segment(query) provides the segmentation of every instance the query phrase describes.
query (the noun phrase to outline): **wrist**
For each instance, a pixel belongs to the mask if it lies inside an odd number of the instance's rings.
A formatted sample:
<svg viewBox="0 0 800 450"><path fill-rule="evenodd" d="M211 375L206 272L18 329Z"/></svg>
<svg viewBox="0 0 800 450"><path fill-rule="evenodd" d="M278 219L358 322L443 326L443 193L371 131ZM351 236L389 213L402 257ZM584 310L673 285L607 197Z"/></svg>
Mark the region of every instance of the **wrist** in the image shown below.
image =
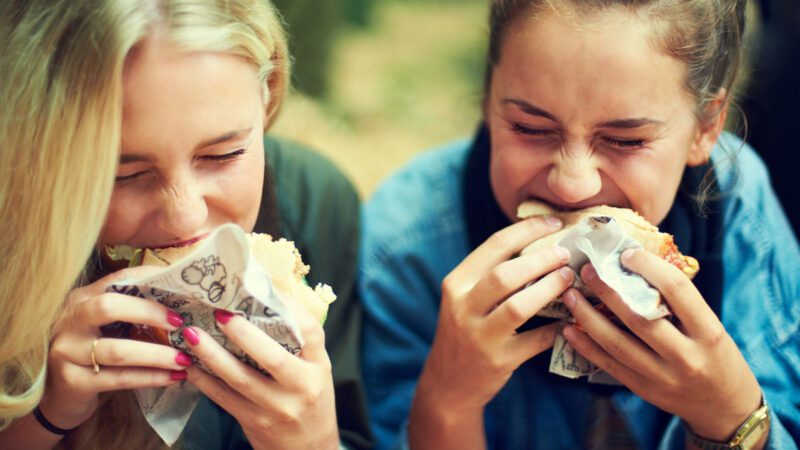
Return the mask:
<svg viewBox="0 0 800 450"><path fill-rule="evenodd" d="M713 415L702 420L697 420L693 421L685 419L686 424L692 433L698 436L711 441L726 442L732 438L734 434L745 421L757 410L762 406L762 395L759 389L757 397L753 400L746 403L741 407L735 410L731 410L726 413L721 413L721 411L707 411Z"/></svg>
<svg viewBox="0 0 800 450"><path fill-rule="evenodd" d="M471 405L451 401L449 395L442 396L435 386L430 386L424 383L419 383L413 400L408 422L408 436L410 447L416 449L485 448L485 440L483 418L484 407Z"/></svg>
<svg viewBox="0 0 800 450"><path fill-rule="evenodd" d="M49 401L45 396L37 407L43 416L53 425L62 429L73 429L79 426L87 420L93 415L96 408L96 403L91 406L81 407L78 405L62 405L58 402L50 400Z"/></svg>
<svg viewBox="0 0 800 450"><path fill-rule="evenodd" d="M687 448L693 449L696 448L708 450L749 450L762 449L766 444L770 429L770 416L769 407L765 399L762 395L759 407L745 418L744 420L728 438L722 439L714 438L710 439L695 432L689 424L684 423L687 429Z"/></svg>

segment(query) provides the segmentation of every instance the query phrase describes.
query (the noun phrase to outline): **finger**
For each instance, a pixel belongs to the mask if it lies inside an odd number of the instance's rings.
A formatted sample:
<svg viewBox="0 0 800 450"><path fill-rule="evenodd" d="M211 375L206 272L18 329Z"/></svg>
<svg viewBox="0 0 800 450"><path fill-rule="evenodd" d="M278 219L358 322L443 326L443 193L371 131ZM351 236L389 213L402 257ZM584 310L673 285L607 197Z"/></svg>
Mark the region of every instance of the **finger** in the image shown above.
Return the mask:
<svg viewBox="0 0 800 450"><path fill-rule="evenodd" d="M302 361L288 351L276 341L259 328L242 317L226 311L216 310L215 316L222 332L226 334L234 345L240 348L268 372L278 383L293 385L302 382L300 374L303 372Z"/></svg>
<svg viewBox="0 0 800 450"><path fill-rule="evenodd" d="M87 300L78 306L79 310L76 319L93 328L120 321L147 325L171 331L176 329L183 324L183 317L158 302L115 293L103 293Z"/></svg>
<svg viewBox="0 0 800 450"><path fill-rule="evenodd" d="M688 338L666 319L650 320L634 312L622 299L617 292L612 289L599 278L591 265L587 264L581 270L581 278L589 289L621 320L623 324L657 353L668 361L673 361L680 356L689 344Z"/></svg>
<svg viewBox="0 0 800 450"><path fill-rule="evenodd" d="M102 338L97 340L95 351L95 361L101 366L151 367L172 370L182 370L191 365L191 357L180 351L168 346L159 344L137 341L129 339L122 339ZM88 366L92 366L91 351L89 349L81 359L80 364Z"/></svg>
<svg viewBox="0 0 800 450"><path fill-rule="evenodd" d="M532 285L516 293L500 304L490 313L485 323L488 333L509 334L518 328L545 306L555 299L571 285L574 277L572 270L567 267L563 267L550 273Z"/></svg>
<svg viewBox="0 0 800 450"><path fill-rule="evenodd" d="M329 357L325 347L325 333L322 324L304 307L296 302L286 302L287 305L296 321L305 342L305 344L298 356L307 361L315 363L325 363L330 364Z"/></svg>
<svg viewBox="0 0 800 450"><path fill-rule="evenodd" d="M472 301L468 306L479 314L485 314L492 310L502 300L522 288L528 283L541 277L566 264L569 259L569 252L565 249L558 247L541 248L532 253L503 262L494 267L474 285L471 295Z"/></svg>
<svg viewBox="0 0 800 450"><path fill-rule="evenodd" d="M679 269L656 255L646 251L629 251L623 253L621 261L627 268L641 275L661 293L689 335L694 337L715 336L720 334L722 325L718 319L689 278Z"/></svg>
<svg viewBox="0 0 800 450"><path fill-rule="evenodd" d="M563 225L560 220L553 218L538 217L523 220L498 231L465 258L456 268L453 272L453 284L471 286L492 268L518 254L521 250L532 242L552 233L560 229Z"/></svg>
<svg viewBox="0 0 800 450"><path fill-rule="evenodd" d="M138 266L123 269L107 275L106 276L83 288L89 295L98 295L103 293L110 285L122 280L136 278L142 278L157 273L163 269L156 266Z"/></svg>
<svg viewBox="0 0 800 450"><path fill-rule="evenodd" d="M269 378L257 370L244 363L214 340L208 333L196 327L186 327L183 332L184 339L191 347L192 351L203 363L207 367L235 391L254 402L260 404L274 394L276 381ZM290 354L284 350L282 351L288 355ZM264 333L259 332L265 337Z"/></svg>
<svg viewBox="0 0 800 450"><path fill-rule="evenodd" d="M605 315L598 311L575 289L570 289L563 297L564 302L577 322L578 327L582 329L613 358L628 367L650 379L654 379L663 372L661 359L653 351L632 335L624 331L614 324Z"/></svg>
<svg viewBox="0 0 800 450"><path fill-rule="evenodd" d="M538 355L553 346L555 337L560 327L560 323L556 322L520 333L513 337L510 344L511 350L515 355L520 364Z"/></svg>
<svg viewBox="0 0 800 450"><path fill-rule="evenodd" d="M568 325L563 328L562 333L565 338L575 351L598 367L606 372L618 381L633 391L638 391L638 388L643 385L644 380L641 376L621 362L608 354L605 350L592 340L590 336L580 331L573 325Z"/></svg>
<svg viewBox="0 0 800 450"><path fill-rule="evenodd" d="M214 402L241 422L243 418L252 417L259 413L259 408L244 396L237 392L220 379L210 375L200 368L195 367L191 367L186 370L188 380Z"/></svg>
<svg viewBox="0 0 800 450"><path fill-rule="evenodd" d="M92 392L97 393L121 390L147 388L156 388L175 384L186 378L186 372L182 370L176 371L137 367L101 367L99 372L95 373L92 367L70 364L64 365L63 374L67 385L81 392Z"/></svg>

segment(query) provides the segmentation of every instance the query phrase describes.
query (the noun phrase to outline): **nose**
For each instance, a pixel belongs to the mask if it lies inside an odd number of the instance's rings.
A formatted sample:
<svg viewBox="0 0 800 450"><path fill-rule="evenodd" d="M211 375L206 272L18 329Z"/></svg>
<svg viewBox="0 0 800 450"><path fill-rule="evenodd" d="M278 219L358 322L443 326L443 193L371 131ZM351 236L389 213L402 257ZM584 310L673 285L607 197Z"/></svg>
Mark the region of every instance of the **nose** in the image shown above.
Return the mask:
<svg viewBox="0 0 800 450"><path fill-rule="evenodd" d="M163 188L161 210L157 217L157 225L171 237L182 239L188 239L196 236L203 228L208 218L208 208L202 188L198 183L189 176L185 176Z"/></svg>
<svg viewBox="0 0 800 450"><path fill-rule="evenodd" d="M595 161L588 149L584 151L561 151L547 177L547 184L552 193L567 204L576 204L589 199L598 194L602 187L602 181Z"/></svg>

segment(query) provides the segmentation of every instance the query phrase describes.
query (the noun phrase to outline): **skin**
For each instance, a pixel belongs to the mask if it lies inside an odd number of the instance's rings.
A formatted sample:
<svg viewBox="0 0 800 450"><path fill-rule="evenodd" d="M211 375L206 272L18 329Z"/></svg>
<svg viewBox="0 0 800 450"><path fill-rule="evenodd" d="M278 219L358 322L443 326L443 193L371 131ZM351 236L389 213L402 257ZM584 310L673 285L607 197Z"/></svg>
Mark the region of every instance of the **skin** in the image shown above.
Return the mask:
<svg viewBox="0 0 800 450"><path fill-rule="evenodd" d="M252 232L259 209L264 178L263 130L265 126L263 96L254 68L242 59L223 53L187 53L157 36L142 42L128 58L125 69L122 145L118 175L109 211L99 245L125 244L140 248L179 245L203 236L224 223L235 223ZM307 344L298 357L285 351L279 344L242 318L218 321L220 330L274 376L268 378L235 358L202 330L192 327L199 338L192 352L217 374L216 378L197 368L177 365L178 351L168 346L121 339L101 338L99 326L117 321L146 324L171 331L177 328L168 322L168 310L158 303L102 292L109 282L107 278L73 292L67 301L71 318L56 334L51 349L45 402L46 416L60 427L71 428L88 419L96 411L99 392L172 384L171 371L186 370L179 373L236 418L255 448L338 448L338 439L330 361L324 348L324 334L320 325L307 311L291 306ZM102 369L94 375L89 355L92 343L97 338L97 360Z"/></svg>
<svg viewBox="0 0 800 450"><path fill-rule="evenodd" d="M567 211L602 204L635 209L652 223L660 223L671 208L685 167L705 164L722 129L725 117L724 92L710 105L717 113L701 124L695 115L696 101L684 88L685 64L651 45L649 23L621 9L611 9L585 16L547 12L515 21L507 32L484 105L486 122L491 132L490 180L493 193L504 214L515 221L517 204L535 198ZM431 351L423 369L411 410L409 437L414 448L485 448L483 410L521 363L551 346L553 330L547 327L516 334L514 329L563 292L571 278L558 281L557 271L565 262L547 248L534 255L514 257L522 247L552 231L526 219L498 232L453 270L444 281L440 317ZM650 323L633 316L611 290L595 291L629 326L633 334L620 330L578 297L573 312L585 334L567 326L563 333L576 350L656 406L682 417L695 432L711 440L725 441L760 403L760 386L735 344L689 280L678 270L651 254L634 256L629 266L659 289L682 323L676 327L664 318ZM718 373L728 374L724 383L719 380ZM520 291L530 280L542 279Z"/></svg>

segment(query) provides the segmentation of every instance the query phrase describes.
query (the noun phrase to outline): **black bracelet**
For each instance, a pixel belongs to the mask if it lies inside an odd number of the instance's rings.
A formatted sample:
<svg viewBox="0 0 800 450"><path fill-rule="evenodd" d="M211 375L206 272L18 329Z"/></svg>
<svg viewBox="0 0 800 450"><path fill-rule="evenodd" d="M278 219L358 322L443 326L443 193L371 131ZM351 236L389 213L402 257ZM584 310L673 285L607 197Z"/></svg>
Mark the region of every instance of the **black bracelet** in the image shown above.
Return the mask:
<svg viewBox="0 0 800 450"><path fill-rule="evenodd" d="M34 416L41 425L46 429L52 433L63 436L68 434L76 428L68 429L63 429L56 426L49 421L43 414L37 405L33 411Z"/></svg>

